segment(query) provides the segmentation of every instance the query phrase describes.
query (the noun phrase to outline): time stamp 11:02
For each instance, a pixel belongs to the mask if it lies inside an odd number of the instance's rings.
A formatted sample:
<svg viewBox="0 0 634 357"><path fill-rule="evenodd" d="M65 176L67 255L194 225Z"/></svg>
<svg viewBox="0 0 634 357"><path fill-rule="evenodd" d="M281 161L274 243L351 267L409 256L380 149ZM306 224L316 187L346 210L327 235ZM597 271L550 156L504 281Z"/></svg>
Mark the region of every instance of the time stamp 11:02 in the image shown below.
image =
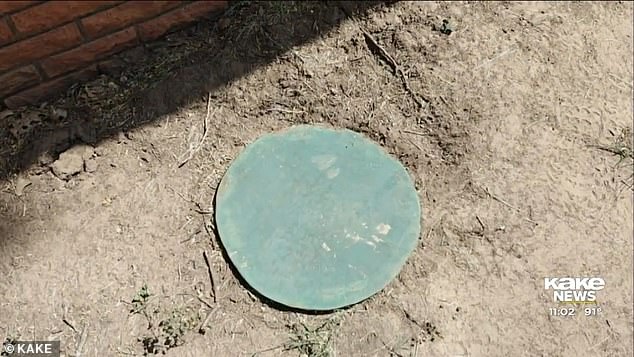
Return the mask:
<svg viewBox="0 0 634 357"><path fill-rule="evenodd" d="M548 308L548 312L550 316L557 317L573 317L577 315L581 315L589 317L597 316L601 315L602 311L602 307L595 306L579 308L572 306L566 307L554 307Z"/></svg>

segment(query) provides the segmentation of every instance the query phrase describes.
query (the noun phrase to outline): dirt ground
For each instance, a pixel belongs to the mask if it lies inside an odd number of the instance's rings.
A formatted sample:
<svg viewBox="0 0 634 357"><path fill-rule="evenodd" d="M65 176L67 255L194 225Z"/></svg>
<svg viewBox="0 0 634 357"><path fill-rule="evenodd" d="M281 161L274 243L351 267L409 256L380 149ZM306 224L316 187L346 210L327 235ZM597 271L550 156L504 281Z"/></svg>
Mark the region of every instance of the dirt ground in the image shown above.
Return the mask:
<svg viewBox="0 0 634 357"><path fill-rule="evenodd" d="M64 356L115 356L165 352L169 356L629 356L633 354L632 52L633 3L466 3L402 2L369 7L360 11L332 3L239 3L219 20L177 33L164 41L147 67L105 75L91 84L76 87L59 101L40 108L4 112L0 166L9 176L0 186L0 339L61 339ZM240 281L222 254L213 230L212 197L225 170L242 149L261 135L302 122L352 129L366 134L402 161L415 181L423 207L421 242L397 278L376 296L347 309L322 316L284 310L261 300ZM557 276L601 276L607 285L598 295L600 312L595 316L552 317L548 309L556 306L542 279ZM53 139L68 144L46 156L37 144ZM57 119L72 123L62 133L40 129ZM40 135L26 140L19 127ZM206 136L202 126L210 106Z"/></svg>

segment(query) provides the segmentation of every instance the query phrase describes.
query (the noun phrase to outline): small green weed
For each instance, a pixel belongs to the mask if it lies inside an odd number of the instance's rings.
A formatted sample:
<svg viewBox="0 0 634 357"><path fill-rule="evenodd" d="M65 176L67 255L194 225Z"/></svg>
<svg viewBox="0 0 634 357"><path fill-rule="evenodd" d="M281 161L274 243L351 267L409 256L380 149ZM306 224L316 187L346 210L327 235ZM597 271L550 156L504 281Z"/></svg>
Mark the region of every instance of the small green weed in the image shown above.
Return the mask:
<svg viewBox="0 0 634 357"><path fill-rule="evenodd" d="M291 330L290 340L284 346L284 350L289 351L294 350L298 351L301 355L311 357L329 357L333 355L332 343L332 339L334 335L334 331L339 325L339 321L333 318L326 321L317 327L312 328L303 323L296 323L288 326Z"/></svg>
<svg viewBox="0 0 634 357"><path fill-rule="evenodd" d="M158 299L151 299L152 295L149 291L148 287L144 284L132 300L130 314L141 314L147 319L148 323L147 333L137 339L142 344L144 355L163 354L168 350L175 347L183 345L185 342L184 336L189 332L195 329L200 322L200 316L193 309L178 306L167 309L161 307Z"/></svg>

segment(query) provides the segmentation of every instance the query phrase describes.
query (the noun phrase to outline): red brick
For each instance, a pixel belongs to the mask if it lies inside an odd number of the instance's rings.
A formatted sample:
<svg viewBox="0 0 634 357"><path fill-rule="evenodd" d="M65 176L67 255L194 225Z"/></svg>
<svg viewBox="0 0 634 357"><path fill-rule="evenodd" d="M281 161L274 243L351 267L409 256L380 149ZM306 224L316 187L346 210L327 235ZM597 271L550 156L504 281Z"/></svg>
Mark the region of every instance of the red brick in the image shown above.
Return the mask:
<svg viewBox="0 0 634 357"><path fill-rule="evenodd" d="M51 54L68 49L77 45L81 42L81 35L75 24L72 23L65 26L58 28L37 36L0 48L0 72L23 65Z"/></svg>
<svg viewBox="0 0 634 357"><path fill-rule="evenodd" d="M11 41L13 37L13 34L7 23L5 19L0 18L0 46L7 43Z"/></svg>
<svg viewBox="0 0 634 357"><path fill-rule="evenodd" d="M148 19L165 12L179 5L182 1L128 1L118 6L95 14L83 19L82 22L85 32L89 37L94 38L128 26L143 20Z"/></svg>
<svg viewBox="0 0 634 357"><path fill-rule="evenodd" d="M38 83L41 80L38 72L34 66L30 65L30 66L23 67L7 73L0 76L0 97L4 97Z"/></svg>
<svg viewBox="0 0 634 357"><path fill-rule="evenodd" d="M4 14L13 12L24 8L30 5L40 2L41 1L0 1L0 16Z"/></svg>
<svg viewBox="0 0 634 357"><path fill-rule="evenodd" d="M5 105L11 109L27 105L34 105L38 104L42 101L64 93L67 88L71 85L78 82L84 82L96 77L97 73L95 66L91 66L91 67L39 85L12 96L4 100Z"/></svg>
<svg viewBox="0 0 634 357"><path fill-rule="evenodd" d="M47 30L93 12L101 8L119 3L117 1L48 1L41 4L11 15L11 18L15 25L17 31L21 34L31 34Z"/></svg>
<svg viewBox="0 0 634 357"><path fill-rule="evenodd" d="M86 44L66 52L51 57L46 59L41 62L42 67L48 76L53 77L85 66L99 59L109 56L134 45L137 43L136 33L133 27L126 29Z"/></svg>
<svg viewBox="0 0 634 357"><path fill-rule="evenodd" d="M169 31L181 25L187 24L203 17L213 11L223 9L227 6L227 1L197 1L188 5L170 12L157 18L138 25L139 35L143 41L150 41L162 36Z"/></svg>

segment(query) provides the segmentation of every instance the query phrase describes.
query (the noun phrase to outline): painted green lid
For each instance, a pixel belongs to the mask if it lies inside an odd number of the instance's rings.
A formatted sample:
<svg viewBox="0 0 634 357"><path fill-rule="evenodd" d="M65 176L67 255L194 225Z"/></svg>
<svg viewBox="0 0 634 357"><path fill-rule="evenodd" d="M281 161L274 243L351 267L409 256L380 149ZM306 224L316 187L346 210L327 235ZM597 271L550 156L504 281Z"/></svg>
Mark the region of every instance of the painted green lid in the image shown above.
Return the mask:
<svg viewBox="0 0 634 357"><path fill-rule="evenodd" d="M331 310L360 302L385 287L398 273L417 243L420 232L420 207L417 193L404 167L370 140L355 132L311 126L297 126L282 132L263 136L247 147L232 164L223 178L216 196L216 221L220 238L233 264L249 285L264 296L276 302L290 307L308 310Z"/></svg>

